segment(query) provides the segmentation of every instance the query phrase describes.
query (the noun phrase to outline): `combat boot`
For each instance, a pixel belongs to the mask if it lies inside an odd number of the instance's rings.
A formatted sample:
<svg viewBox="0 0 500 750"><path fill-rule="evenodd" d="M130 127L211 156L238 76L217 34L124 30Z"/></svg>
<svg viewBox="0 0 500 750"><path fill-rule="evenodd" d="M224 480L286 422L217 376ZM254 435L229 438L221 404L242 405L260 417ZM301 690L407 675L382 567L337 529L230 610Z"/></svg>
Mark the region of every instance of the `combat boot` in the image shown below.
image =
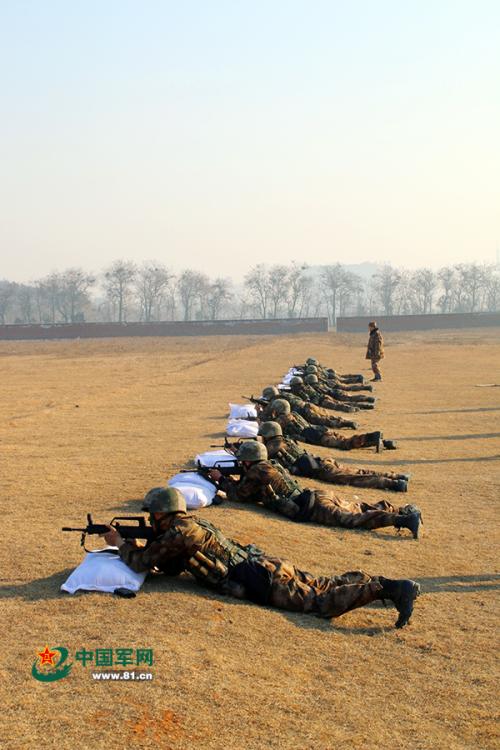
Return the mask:
<svg viewBox="0 0 500 750"><path fill-rule="evenodd" d="M415 600L421 592L420 584L410 579L393 580L384 578L380 576L379 580L383 587L382 591L379 594L379 598L383 600L385 605L385 599L392 601L398 611L399 615L395 625L396 628L401 628L409 623L413 610Z"/></svg>
<svg viewBox="0 0 500 750"><path fill-rule="evenodd" d="M395 517L394 525L398 530L405 528L411 531L414 539L418 539L419 526L421 521L421 512L418 510L414 512L403 512L402 514L401 509L399 515Z"/></svg>
<svg viewBox="0 0 500 750"><path fill-rule="evenodd" d="M357 402L357 408L359 409L370 410L374 409L374 405L372 403L362 402Z"/></svg>
<svg viewBox="0 0 500 750"><path fill-rule="evenodd" d="M384 449L391 450L396 450L397 448L397 444L395 441L391 440L383 440L383 445Z"/></svg>
<svg viewBox="0 0 500 750"><path fill-rule="evenodd" d="M344 423L343 427L350 429L354 429L355 430L359 428L359 424L356 422L352 421L348 421Z"/></svg>
<svg viewBox="0 0 500 750"><path fill-rule="evenodd" d="M382 432L378 431L377 432L367 433L365 437L365 442L363 447L375 447L378 454L382 446L383 440L383 436Z"/></svg>
<svg viewBox="0 0 500 750"><path fill-rule="evenodd" d="M398 479L400 480L396 480L393 486L393 489L398 492L407 492L407 481L406 481L402 479Z"/></svg>

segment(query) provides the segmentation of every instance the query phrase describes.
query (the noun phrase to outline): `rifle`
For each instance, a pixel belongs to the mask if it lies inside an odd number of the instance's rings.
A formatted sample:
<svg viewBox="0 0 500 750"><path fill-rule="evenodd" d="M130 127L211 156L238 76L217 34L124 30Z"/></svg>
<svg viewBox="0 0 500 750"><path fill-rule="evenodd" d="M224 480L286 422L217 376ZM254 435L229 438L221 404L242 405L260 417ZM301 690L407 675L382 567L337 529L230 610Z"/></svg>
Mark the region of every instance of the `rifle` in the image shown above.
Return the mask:
<svg viewBox="0 0 500 750"><path fill-rule="evenodd" d="M242 439L241 438L233 442L228 441L227 437L224 438L224 444L211 444L210 447L215 448L222 448L234 456L236 451L241 447L242 443L248 440L257 440L257 437L246 438Z"/></svg>
<svg viewBox="0 0 500 750"><path fill-rule="evenodd" d="M242 395L242 398L244 398L255 404L262 406L266 406L269 404L269 400L261 397L258 397Z"/></svg>
<svg viewBox="0 0 500 750"><path fill-rule="evenodd" d="M88 552L85 546L85 540L87 535L102 535L109 531L109 526L112 526L125 539L144 539L151 542L155 537L155 533L152 527L147 525L144 516L132 516L114 517L109 524L94 524L90 512L87 516L87 526L83 528L62 527L62 532L81 532L81 546ZM119 521L136 521L137 525L123 525Z"/></svg>

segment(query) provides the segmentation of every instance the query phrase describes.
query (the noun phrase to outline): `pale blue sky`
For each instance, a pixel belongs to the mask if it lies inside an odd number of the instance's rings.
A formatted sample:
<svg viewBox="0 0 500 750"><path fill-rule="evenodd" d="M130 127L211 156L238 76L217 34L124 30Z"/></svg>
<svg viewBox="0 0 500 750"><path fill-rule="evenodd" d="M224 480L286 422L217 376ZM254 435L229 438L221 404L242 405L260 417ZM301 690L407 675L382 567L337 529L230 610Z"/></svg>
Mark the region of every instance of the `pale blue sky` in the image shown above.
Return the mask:
<svg viewBox="0 0 500 750"><path fill-rule="evenodd" d="M161 260L175 270L189 266L218 275L241 276L252 264L304 260L310 263L386 261L411 267L493 259L500 240L500 4L497 0L339 0L309 2L109 0L0 0L1 167L0 196L0 277L24 281L73 264L96 270L119 257Z"/></svg>

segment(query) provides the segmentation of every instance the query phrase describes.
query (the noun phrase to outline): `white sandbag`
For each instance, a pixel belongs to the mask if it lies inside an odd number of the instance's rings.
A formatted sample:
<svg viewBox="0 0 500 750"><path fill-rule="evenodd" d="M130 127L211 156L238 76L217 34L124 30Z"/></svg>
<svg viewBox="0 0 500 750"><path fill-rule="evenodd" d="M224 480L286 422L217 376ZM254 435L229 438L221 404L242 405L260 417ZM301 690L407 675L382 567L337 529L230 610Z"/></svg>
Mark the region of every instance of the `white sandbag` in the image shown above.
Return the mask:
<svg viewBox="0 0 500 750"><path fill-rule="evenodd" d="M212 467L218 464L222 464L224 466L229 466L237 463L234 455L228 451L221 449L220 450L208 451L196 455L195 462L204 467Z"/></svg>
<svg viewBox="0 0 500 750"><path fill-rule="evenodd" d="M112 593L118 588L125 588L135 592L140 589L146 576L146 572L142 573L135 572L124 563L117 554L103 552L95 553L89 552L85 557L81 564L76 568L62 585L60 589L73 595L77 590L98 591Z"/></svg>
<svg viewBox="0 0 500 750"><path fill-rule="evenodd" d="M194 509L211 505L217 490L215 486L209 481L195 472L182 472L172 477L168 482L168 487L174 487L180 491L183 495L188 509Z"/></svg>
<svg viewBox="0 0 500 750"><path fill-rule="evenodd" d="M238 419L229 419L226 428L226 433L228 437L252 438L257 436L259 426L257 422Z"/></svg>
<svg viewBox="0 0 500 750"><path fill-rule="evenodd" d="M229 403L230 411L229 418L234 419L248 419L257 417L257 412L256 408L252 403L246 404L237 404Z"/></svg>

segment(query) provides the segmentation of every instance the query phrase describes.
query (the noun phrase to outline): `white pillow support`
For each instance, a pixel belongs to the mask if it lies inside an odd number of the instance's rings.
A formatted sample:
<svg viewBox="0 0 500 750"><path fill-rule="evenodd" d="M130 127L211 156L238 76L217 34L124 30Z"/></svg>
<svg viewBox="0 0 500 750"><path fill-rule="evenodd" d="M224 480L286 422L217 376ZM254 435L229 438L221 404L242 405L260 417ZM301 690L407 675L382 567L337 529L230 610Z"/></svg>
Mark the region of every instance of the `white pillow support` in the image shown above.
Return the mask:
<svg viewBox="0 0 500 750"><path fill-rule="evenodd" d="M252 438L257 436L259 427L258 423L254 421L250 421L239 419L229 419L227 424L226 431L227 436L229 437Z"/></svg>
<svg viewBox="0 0 500 750"><path fill-rule="evenodd" d="M104 552L89 552L85 557L81 564L76 568L62 585L60 589L73 595L77 590L95 591L111 593L118 588L125 588L136 592L141 588L147 573L137 573L127 566L116 554ZM111 547L107 549L117 549Z"/></svg>
<svg viewBox="0 0 500 750"><path fill-rule="evenodd" d="M194 509L211 505L217 491L215 485L200 475L196 472L182 472L172 477L168 482L168 487L174 487L180 491L183 495L188 509Z"/></svg>
<svg viewBox="0 0 500 750"><path fill-rule="evenodd" d="M229 419L242 419L257 418L257 410L253 404L237 404L229 403L230 410Z"/></svg>
<svg viewBox="0 0 500 750"><path fill-rule="evenodd" d="M234 455L228 451L221 449L214 451L208 451L196 455L195 462L204 467L212 467L219 463L226 467L236 463L236 459Z"/></svg>

